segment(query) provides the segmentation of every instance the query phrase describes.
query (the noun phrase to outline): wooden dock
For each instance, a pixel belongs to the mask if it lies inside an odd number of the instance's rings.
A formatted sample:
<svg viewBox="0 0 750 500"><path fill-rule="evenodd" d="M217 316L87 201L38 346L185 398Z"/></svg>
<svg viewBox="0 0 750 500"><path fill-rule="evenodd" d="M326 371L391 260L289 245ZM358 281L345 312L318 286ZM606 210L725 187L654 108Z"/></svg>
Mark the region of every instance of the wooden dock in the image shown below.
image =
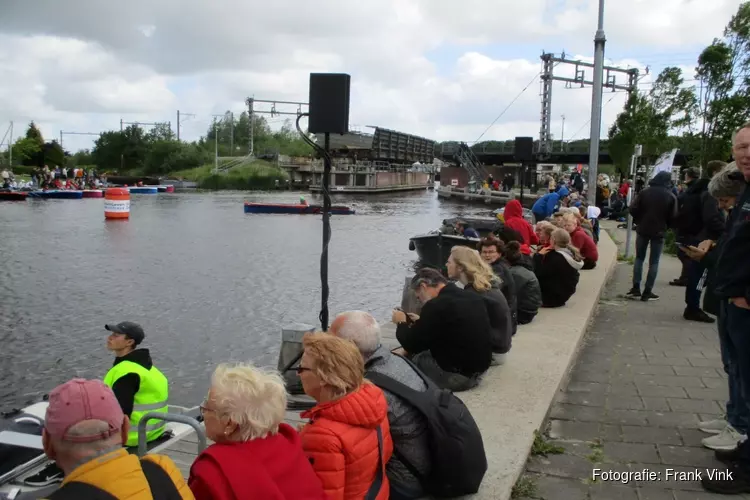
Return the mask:
<svg viewBox="0 0 750 500"><path fill-rule="evenodd" d="M184 437L172 443L167 447L158 451L157 453L169 456L175 463L182 473L186 480L189 476L190 467L198 455L198 439L195 433L192 432ZM392 349L398 347L398 342L395 335L395 326L391 323L381 324L382 344ZM300 416L301 411L286 411L285 422L296 428L301 424L306 423ZM209 439L208 444L213 444Z"/></svg>

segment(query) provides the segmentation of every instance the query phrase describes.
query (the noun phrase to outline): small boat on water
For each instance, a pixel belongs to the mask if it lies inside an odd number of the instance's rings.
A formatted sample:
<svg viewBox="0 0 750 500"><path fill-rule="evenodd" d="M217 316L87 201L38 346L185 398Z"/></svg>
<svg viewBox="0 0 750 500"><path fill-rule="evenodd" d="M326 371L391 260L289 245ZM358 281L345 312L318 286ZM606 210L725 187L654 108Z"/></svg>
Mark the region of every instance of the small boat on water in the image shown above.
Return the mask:
<svg viewBox="0 0 750 500"><path fill-rule="evenodd" d="M29 192L29 197L47 199L83 199L83 191L75 190L38 190Z"/></svg>
<svg viewBox="0 0 750 500"><path fill-rule="evenodd" d="M25 201L29 193L20 191L0 191L0 201Z"/></svg>
<svg viewBox="0 0 750 500"><path fill-rule="evenodd" d="M0 498L14 498L20 492L38 491L48 486L39 487L25 482L51 465L42 448L42 433L48 402L42 401L22 409L18 409L3 413L0 419ZM205 431L198 419L198 407L188 408L169 405L165 420L167 429L163 437L147 444L146 449L147 453L156 453L167 448L185 436L195 431L203 442L197 445L199 453L205 446Z"/></svg>
<svg viewBox="0 0 750 500"><path fill-rule="evenodd" d="M321 214L323 211L323 207L319 205L297 204L278 204L256 203L244 202L244 213L265 214ZM355 214L355 210L347 206L333 205L329 214L336 215L351 215Z"/></svg>
<svg viewBox="0 0 750 500"><path fill-rule="evenodd" d="M95 189L93 190L84 190L83 193L83 198L100 198L104 197L104 193L103 190L99 190Z"/></svg>

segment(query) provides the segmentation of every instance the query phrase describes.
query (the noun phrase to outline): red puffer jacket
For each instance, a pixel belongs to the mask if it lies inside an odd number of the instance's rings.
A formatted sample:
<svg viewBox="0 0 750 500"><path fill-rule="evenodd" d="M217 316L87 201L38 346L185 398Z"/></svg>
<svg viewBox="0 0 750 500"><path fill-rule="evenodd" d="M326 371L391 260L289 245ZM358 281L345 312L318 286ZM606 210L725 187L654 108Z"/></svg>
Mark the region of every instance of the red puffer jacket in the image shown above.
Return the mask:
<svg viewBox="0 0 750 500"><path fill-rule="evenodd" d="M337 400L320 404L301 415L312 420L301 431L302 446L323 484L323 488L331 500L362 500L376 477L379 449L376 429L380 427L383 439L382 461L383 481L377 500L387 500L389 496L389 485L384 469L392 454L393 448L387 417L387 404L383 391L367 381L359 389Z"/></svg>

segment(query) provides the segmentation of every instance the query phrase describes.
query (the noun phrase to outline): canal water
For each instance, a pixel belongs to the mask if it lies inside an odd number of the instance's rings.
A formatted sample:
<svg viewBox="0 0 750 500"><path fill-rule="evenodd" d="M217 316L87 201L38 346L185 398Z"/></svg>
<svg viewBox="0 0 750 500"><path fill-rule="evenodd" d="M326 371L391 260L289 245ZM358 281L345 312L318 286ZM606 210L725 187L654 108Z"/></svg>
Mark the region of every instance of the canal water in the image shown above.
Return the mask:
<svg viewBox="0 0 750 500"><path fill-rule="evenodd" d="M144 346L150 348L156 364L171 381L171 403L197 405L205 394L214 365L224 361L247 361L276 366L282 326L299 322L319 325L320 293L319 263L322 235L321 216L243 214L242 201L297 202L301 193L177 193L133 196L130 221L104 221L102 200L32 200L22 203L0 202L0 411L33 402L59 383L73 377L102 378L113 360L106 348L104 324L128 320L142 324L147 336ZM336 195L334 202L354 205L357 215L331 217L332 235L329 251L330 317L345 309L364 309L385 321L400 300L403 281L417 255L408 249L409 236L439 227L441 219L459 214L486 214L488 209L438 201L433 191L363 197ZM311 204L321 199L306 195Z"/></svg>

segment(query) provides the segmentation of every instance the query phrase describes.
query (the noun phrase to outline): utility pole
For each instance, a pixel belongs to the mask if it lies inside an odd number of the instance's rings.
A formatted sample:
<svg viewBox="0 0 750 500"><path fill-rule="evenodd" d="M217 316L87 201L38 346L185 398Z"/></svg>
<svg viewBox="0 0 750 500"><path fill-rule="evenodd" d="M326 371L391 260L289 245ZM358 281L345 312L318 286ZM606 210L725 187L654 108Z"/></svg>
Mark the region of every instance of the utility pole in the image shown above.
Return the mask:
<svg viewBox="0 0 750 500"><path fill-rule="evenodd" d="M120 122L120 131L123 132L123 120L121 117Z"/></svg>
<svg viewBox="0 0 750 500"><path fill-rule="evenodd" d="M596 87L597 83L595 78L591 80L587 78L587 70L595 69L595 64L566 58L564 56L558 57L551 53L544 53L541 57L543 64L543 72L541 79L543 83L541 124L539 142L539 156L549 155L552 151L551 118L552 88L551 81L564 81L566 88L582 88L588 85ZM609 66L603 66L606 78L599 80L599 88L610 88L613 92L619 90L631 93L637 89L638 75L638 68L626 69ZM575 72L573 78L555 75L553 70L560 64L573 65ZM617 75L626 76L626 83L618 83Z"/></svg>
<svg viewBox="0 0 750 500"><path fill-rule="evenodd" d="M13 121L11 121L10 124L10 128L9 149L9 165L12 170L13 160L13 154L12 156L13 148Z"/></svg>
<svg viewBox="0 0 750 500"><path fill-rule="evenodd" d="M214 116L213 121L214 130L215 152L215 160L214 164L215 164L214 172L218 172L218 144L217 123L216 116Z"/></svg>
<svg viewBox="0 0 750 500"><path fill-rule="evenodd" d="M254 152L254 98L247 98L246 103L248 105L249 127L249 147L248 156L253 156Z"/></svg>
<svg viewBox="0 0 750 500"><path fill-rule="evenodd" d="M230 112L230 156L234 156L233 136L234 132L234 123L233 112Z"/></svg>
<svg viewBox="0 0 750 500"><path fill-rule="evenodd" d="M594 40L595 44L594 75L594 82L592 90L592 100L590 146L587 197L590 205L595 205L596 201L596 186L598 171L599 147L601 130L602 97L603 69L604 55L606 39L603 27L604 17L604 0L599 0L598 25Z"/></svg>
<svg viewBox="0 0 750 500"><path fill-rule="evenodd" d="M246 99L246 103L248 106L250 122L250 150L248 154L252 155L254 151L254 122L253 118L255 113L268 114L272 116L281 115L289 115L298 117L303 114L302 107L304 106L308 106L308 103L300 102L269 100L259 100L251 97ZM276 108L277 105L290 105L297 106L296 112L284 111L278 111ZM264 103L271 104L271 110L257 110L253 107L255 103Z"/></svg>
<svg viewBox="0 0 750 500"><path fill-rule="evenodd" d="M561 151L563 151L563 153L565 149L564 144L564 139L565 121L566 117L563 113L561 116L562 120L561 140Z"/></svg>
<svg viewBox="0 0 750 500"><path fill-rule="evenodd" d="M183 113L182 114L180 110L177 110L177 125L176 130L177 134L176 135L178 141L180 140L181 134L181 124L184 119L189 118L193 118L197 115L190 113Z"/></svg>

